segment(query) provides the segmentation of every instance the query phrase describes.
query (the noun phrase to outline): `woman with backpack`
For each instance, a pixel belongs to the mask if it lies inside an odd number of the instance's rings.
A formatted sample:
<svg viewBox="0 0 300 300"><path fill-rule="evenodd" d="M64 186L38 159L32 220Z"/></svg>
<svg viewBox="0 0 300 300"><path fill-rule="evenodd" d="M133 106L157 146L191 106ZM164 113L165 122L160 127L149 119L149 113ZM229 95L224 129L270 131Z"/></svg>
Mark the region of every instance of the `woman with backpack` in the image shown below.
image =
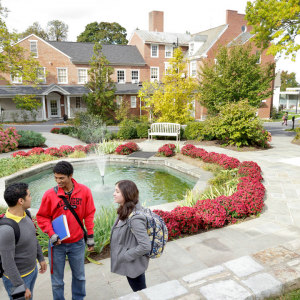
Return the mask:
<svg viewBox="0 0 300 300"><path fill-rule="evenodd" d="M129 180L122 180L116 183L115 190L113 194L115 203L120 204L117 213L118 215L112 228L110 244L111 248L111 272L126 276L130 286L134 292L141 290L146 288L145 273L148 267L149 259L145 254L151 251L151 245L147 230L147 218L142 214L137 214L129 219L130 214L136 210L141 212L143 208L139 202L139 191L135 183Z"/></svg>

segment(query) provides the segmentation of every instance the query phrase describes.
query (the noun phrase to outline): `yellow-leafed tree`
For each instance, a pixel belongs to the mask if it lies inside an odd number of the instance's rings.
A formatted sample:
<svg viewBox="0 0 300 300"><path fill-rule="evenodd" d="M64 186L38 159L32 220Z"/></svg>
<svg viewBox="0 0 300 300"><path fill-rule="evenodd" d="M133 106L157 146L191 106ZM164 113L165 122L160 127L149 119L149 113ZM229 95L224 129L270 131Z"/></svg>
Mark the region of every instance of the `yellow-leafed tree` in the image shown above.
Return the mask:
<svg viewBox="0 0 300 300"><path fill-rule="evenodd" d="M162 83L145 81L142 88L139 92L139 96L145 104L144 109L149 107L151 113L158 117L158 122L167 122L184 124L192 119L191 114L193 110L193 105L194 101L197 97L197 84L195 78L188 77L187 70L187 65L181 48L175 48L173 57L169 59L168 63L169 63L166 73L162 76Z"/></svg>

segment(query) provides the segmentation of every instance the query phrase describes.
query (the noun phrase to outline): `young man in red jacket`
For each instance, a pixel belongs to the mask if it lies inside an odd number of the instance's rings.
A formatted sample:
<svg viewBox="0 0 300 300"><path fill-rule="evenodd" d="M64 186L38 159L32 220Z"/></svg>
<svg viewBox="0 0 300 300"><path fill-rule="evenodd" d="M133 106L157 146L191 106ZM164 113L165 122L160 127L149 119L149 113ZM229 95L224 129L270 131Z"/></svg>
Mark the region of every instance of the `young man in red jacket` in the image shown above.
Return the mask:
<svg viewBox="0 0 300 300"><path fill-rule="evenodd" d="M49 261L51 268L52 291L54 300L64 300L64 275L65 259L67 255L72 273L72 299L77 300L81 300L86 296L85 285L85 274L84 269L85 247L84 234L80 225L61 197L65 197L78 216L82 224L84 219L84 224L87 230L87 250L91 252L94 248L93 232L95 208L93 198L90 189L84 185L78 183L72 178L73 174L73 167L69 162L63 161L59 161L53 169L54 176L58 186L46 191L42 199L41 206L36 216L39 227L49 235ZM52 221L63 214L66 215L70 233L70 237L61 241L58 236L53 230ZM50 242L54 246L50 247Z"/></svg>

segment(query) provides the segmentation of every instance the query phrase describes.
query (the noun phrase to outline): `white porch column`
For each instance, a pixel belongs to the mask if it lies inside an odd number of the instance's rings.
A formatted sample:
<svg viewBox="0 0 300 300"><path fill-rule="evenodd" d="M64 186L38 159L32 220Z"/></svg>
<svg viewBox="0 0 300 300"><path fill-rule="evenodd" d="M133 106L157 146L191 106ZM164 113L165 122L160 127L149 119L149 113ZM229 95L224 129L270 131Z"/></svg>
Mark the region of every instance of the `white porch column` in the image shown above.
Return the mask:
<svg viewBox="0 0 300 300"><path fill-rule="evenodd" d="M70 103L70 96L67 96L67 104L68 118L71 118L71 114Z"/></svg>
<svg viewBox="0 0 300 300"><path fill-rule="evenodd" d="M46 120L46 111L45 100L45 96L42 96L42 119L45 120Z"/></svg>

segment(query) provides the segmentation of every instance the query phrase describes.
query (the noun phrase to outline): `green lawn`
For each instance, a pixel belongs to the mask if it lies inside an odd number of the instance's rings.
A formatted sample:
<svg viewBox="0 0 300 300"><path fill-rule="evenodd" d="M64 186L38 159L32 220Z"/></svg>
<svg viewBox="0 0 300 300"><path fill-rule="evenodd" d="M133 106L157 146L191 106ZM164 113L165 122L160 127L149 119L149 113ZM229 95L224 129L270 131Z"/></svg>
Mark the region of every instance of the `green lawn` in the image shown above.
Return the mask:
<svg viewBox="0 0 300 300"><path fill-rule="evenodd" d="M282 118L284 114L285 113L282 113L278 114L278 115L277 119L273 119L273 122L276 122L283 121ZM295 117L295 119L300 117L300 114L293 114L289 113L288 116L288 120L291 120L294 115ZM297 120L295 123L298 122Z"/></svg>
<svg viewBox="0 0 300 300"><path fill-rule="evenodd" d="M300 298L300 289L293 291L283 296L278 297L276 298L272 298L268 300L299 300Z"/></svg>

